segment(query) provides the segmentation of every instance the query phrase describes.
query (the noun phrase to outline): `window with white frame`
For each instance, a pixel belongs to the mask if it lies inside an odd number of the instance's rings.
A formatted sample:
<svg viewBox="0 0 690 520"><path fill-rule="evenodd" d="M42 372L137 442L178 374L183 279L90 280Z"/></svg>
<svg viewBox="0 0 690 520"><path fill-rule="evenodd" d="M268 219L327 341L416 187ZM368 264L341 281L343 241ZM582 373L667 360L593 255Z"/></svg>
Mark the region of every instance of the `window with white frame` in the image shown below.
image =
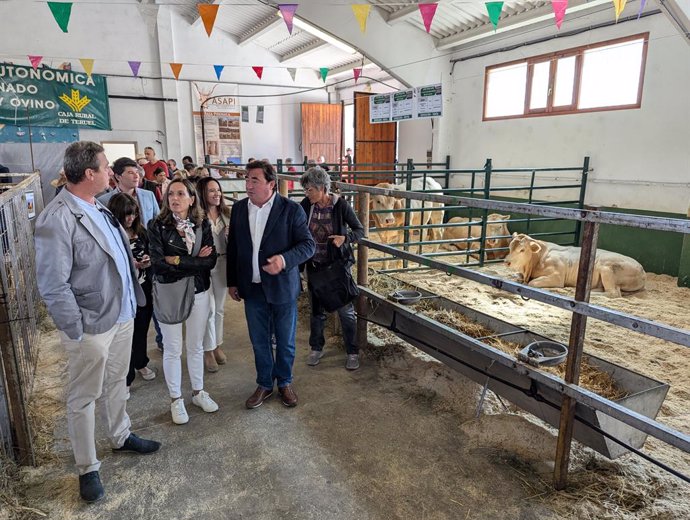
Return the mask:
<svg viewBox="0 0 690 520"><path fill-rule="evenodd" d="M648 33L628 37L488 67L485 74L484 120L515 118L634 108L640 108L648 39Z"/></svg>

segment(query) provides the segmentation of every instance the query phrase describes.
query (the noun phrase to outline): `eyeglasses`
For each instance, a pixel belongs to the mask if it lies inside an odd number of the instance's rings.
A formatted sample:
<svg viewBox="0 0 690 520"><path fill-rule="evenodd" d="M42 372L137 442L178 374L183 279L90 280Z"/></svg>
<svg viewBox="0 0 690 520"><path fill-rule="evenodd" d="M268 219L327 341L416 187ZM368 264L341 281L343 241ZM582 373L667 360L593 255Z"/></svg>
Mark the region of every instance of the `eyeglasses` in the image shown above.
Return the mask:
<svg viewBox="0 0 690 520"><path fill-rule="evenodd" d="M119 222L115 217L108 209L104 208L99 208L99 210L106 218L113 227L117 228L121 227Z"/></svg>

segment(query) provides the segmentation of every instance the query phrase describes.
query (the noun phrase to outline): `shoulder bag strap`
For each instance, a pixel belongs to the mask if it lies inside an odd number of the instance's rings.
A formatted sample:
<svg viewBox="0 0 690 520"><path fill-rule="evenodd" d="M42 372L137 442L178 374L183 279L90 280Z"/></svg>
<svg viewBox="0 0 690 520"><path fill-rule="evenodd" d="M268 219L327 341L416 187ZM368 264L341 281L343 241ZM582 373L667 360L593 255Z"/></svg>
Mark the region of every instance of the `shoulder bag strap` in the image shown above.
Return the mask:
<svg viewBox="0 0 690 520"><path fill-rule="evenodd" d="M201 226L200 224L197 231L195 234L195 241L191 255L191 256L196 257L199 253L201 248L203 231L203 222Z"/></svg>

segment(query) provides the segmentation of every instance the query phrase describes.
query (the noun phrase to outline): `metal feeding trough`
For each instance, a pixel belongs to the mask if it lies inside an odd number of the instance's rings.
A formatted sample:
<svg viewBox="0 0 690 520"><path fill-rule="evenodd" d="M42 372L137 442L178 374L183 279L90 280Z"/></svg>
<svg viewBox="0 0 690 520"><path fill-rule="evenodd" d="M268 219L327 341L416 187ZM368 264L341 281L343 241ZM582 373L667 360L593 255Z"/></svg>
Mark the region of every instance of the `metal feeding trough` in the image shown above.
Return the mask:
<svg viewBox="0 0 690 520"><path fill-rule="evenodd" d="M562 394L557 390L541 383L530 374L533 370L511 356L482 342L485 338L475 339L394 302L370 290L361 288L368 304L365 313L367 320L391 330L404 340L420 349L469 378L557 428L559 423ZM574 438L611 459L617 458L629 451L596 430L597 428L635 448L641 448L647 438L646 434L578 401L576 405L576 417L581 419L574 424ZM670 386L587 353L589 364L610 375L616 384L628 396L613 401L649 418L655 418ZM539 352L551 362L564 353L557 354L552 345L561 345L552 340L447 299L415 290L420 296L417 300L430 295L435 297L434 307L455 311L495 332L491 337L505 337L516 344L532 348L532 352ZM541 374L559 381L556 377L542 372ZM535 355L530 360L538 360Z"/></svg>

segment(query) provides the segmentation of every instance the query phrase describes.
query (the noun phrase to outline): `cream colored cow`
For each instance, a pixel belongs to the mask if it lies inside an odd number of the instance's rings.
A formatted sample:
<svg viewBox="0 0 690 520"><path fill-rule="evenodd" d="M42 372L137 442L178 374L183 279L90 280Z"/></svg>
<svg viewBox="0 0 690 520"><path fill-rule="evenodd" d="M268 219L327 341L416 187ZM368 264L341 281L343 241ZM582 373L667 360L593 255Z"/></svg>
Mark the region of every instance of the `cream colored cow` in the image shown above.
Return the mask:
<svg viewBox="0 0 690 520"><path fill-rule="evenodd" d="M487 249L500 248L508 247L511 239L509 231L506 222L496 222L510 220L510 215L502 215L493 213L488 215L487 219L485 244ZM479 239L481 236L481 219L473 219L472 222L476 222L478 225L446 227L443 236L443 240L461 240L471 238ZM478 249L479 245L478 241L469 242L464 240L463 242L452 242L444 244L444 249L456 249L460 251L473 250ZM489 260L503 258L509 253L506 251L488 251L485 257ZM469 219L461 217L454 217L447 222L449 224L469 223ZM478 258L476 253L471 255Z"/></svg>
<svg viewBox="0 0 690 520"><path fill-rule="evenodd" d="M534 239L527 235L514 233L505 262L508 267L517 272L522 282L534 287L546 288L553 287L576 287L581 248L577 247L559 245ZM645 285L646 274L643 268L636 260L618 253L597 249L592 280L592 289L603 289L610 297L620 297L622 292L633 292L642 290Z"/></svg>
<svg viewBox="0 0 690 520"><path fill-rule="evenodd" d="M403 227L405 220L405 212L401 211L405 206L405 199L396 197L392 195L372 195L370 199L370 210L375 211L385 211L381 213L372 213L380 242L387 244L398 244L403 242L404 236L403 230L386 230L386 228ZM439 210L429 211L422 211L422 200L410 200L409 207L421 210L419 211L410 211L409 226L415 226L431 224L442 224L444 212ZM442 193L442 186L432 178L417 178L412 181L410 190ZM374 187L392 190L406 190L406 183L397 184L385 183L379 183ZM427 230L433 240L440 240L442 236L442 228L432 228ZM424 202L424 208L437 208L444 207L443 203L429 202ZM411 238L419 235L419 229L414 229L409 231ZM384 260L384 269L388 268L389 262ZM433 251L438 250L438 245L434 245ZM395 266L399 265L400 261L395 261Z"/></svg>

